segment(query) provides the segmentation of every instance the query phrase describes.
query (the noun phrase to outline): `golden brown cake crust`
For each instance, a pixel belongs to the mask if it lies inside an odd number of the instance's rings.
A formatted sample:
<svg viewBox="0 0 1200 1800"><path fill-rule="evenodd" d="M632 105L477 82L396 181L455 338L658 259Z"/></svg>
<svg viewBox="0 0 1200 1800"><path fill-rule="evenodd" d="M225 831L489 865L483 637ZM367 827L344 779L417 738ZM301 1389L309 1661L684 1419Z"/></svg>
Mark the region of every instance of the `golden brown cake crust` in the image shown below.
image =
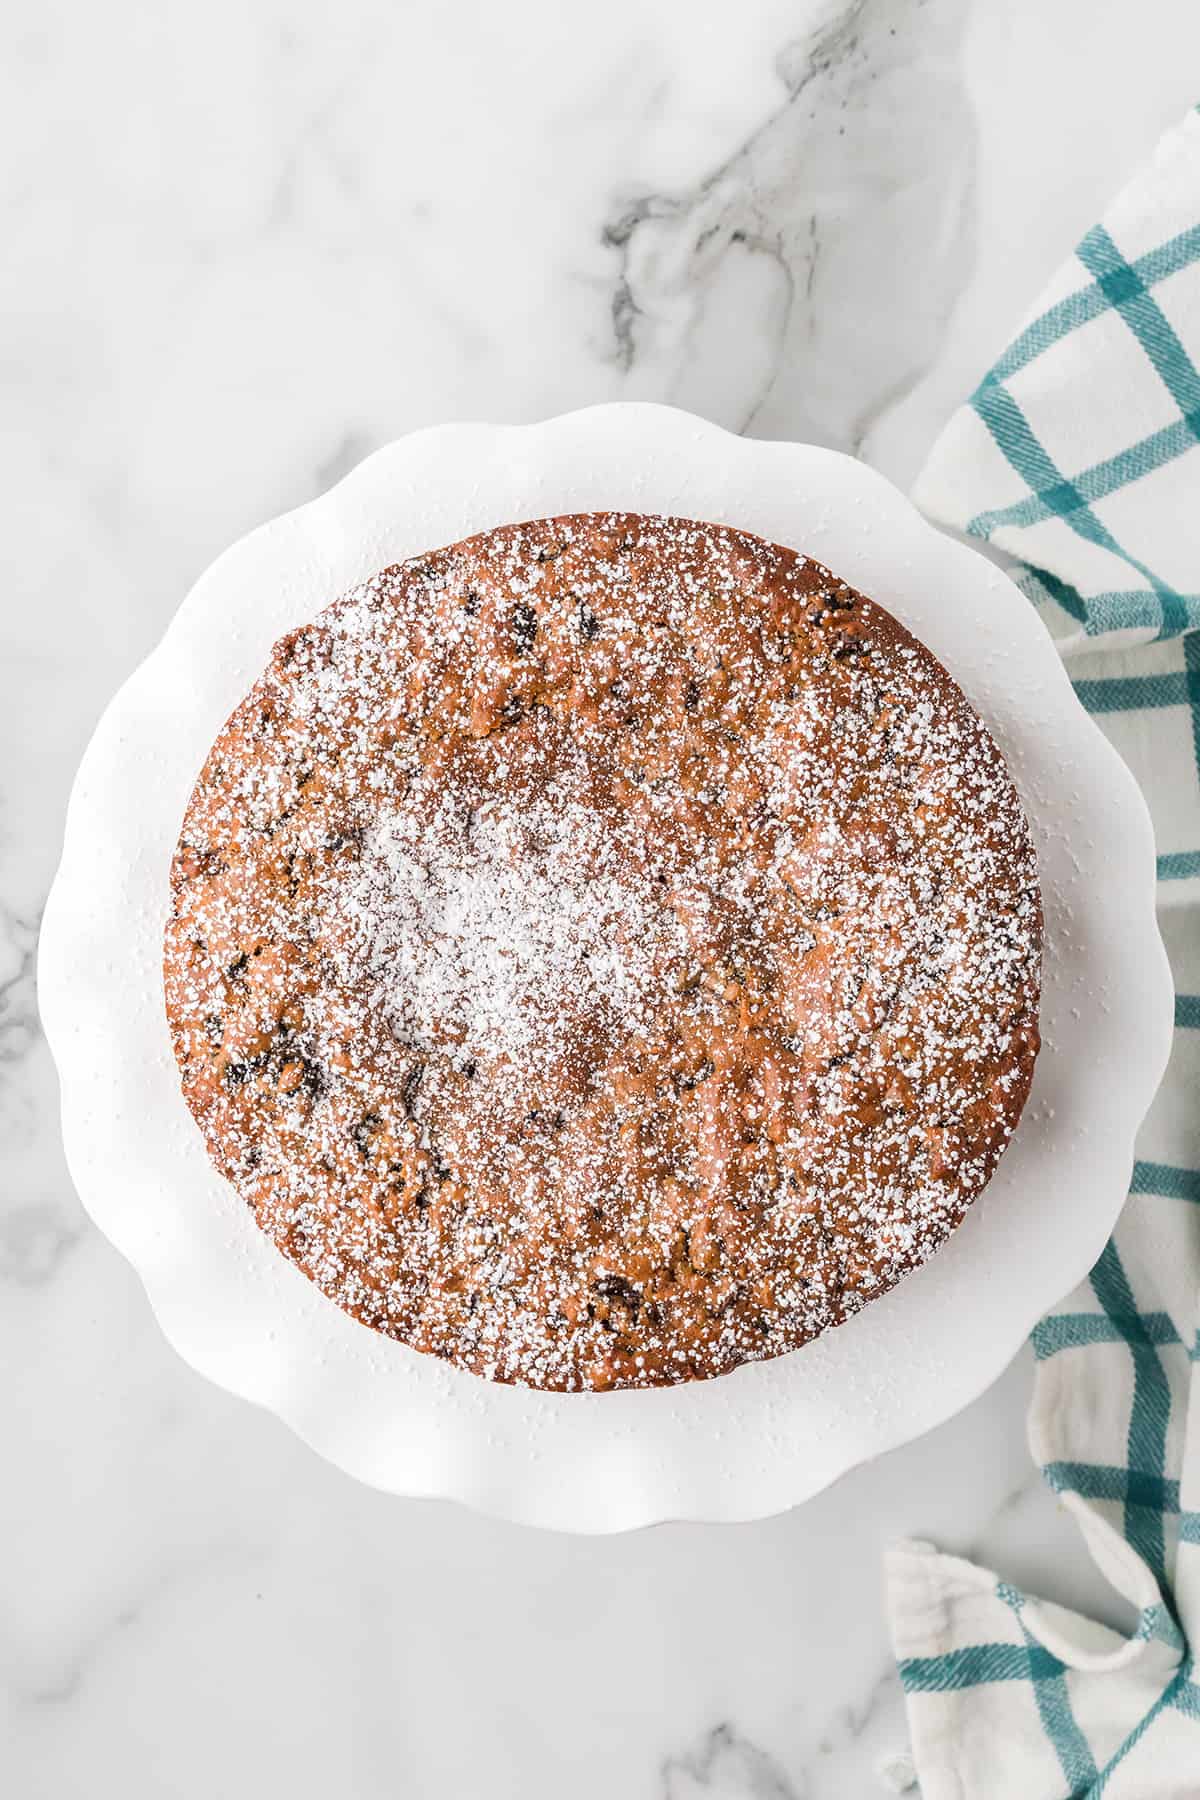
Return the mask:
<svg viewBox="0 0 1200 1800"><path fill-rule="evenodd" d="M508 526L384 571L287 638L213 746L190 801L173 865L165 957L166 1006L185 1096L215 1161L280 1248L337 1303L372 1327L486 1377L552 1389L646 1386L704 1377L795 1348L886 1290L942 1244L987 1181L1023 1109L1037 1052L1041 917L1035 858L1024 816L999 751L945 669L887 613L806 558L723 525L600 513Z"/></svg>

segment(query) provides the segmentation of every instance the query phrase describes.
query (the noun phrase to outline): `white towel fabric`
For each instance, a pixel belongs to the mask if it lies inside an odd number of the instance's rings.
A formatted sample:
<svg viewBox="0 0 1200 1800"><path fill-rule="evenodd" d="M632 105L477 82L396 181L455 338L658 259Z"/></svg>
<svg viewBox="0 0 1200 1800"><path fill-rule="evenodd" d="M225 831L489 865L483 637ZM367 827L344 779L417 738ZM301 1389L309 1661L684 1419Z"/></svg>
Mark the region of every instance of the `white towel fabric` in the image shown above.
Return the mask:
<svg viewBox="0 0 1200 1800"><path fill-rule="evenodd" d="M1018 561L1017 576L1054 631L1078 691L1140 781L1156 824L1161 924L1177 985L1175 1048L1167 1077L1140 1135L1130 1198L1093 1274L1035 1329L1037 1372L1029 1424L1031 1452L1081 1530L1099 1570L1139 1611L1129 1638L1016 1590L995 1575L918 1543L900 1544L887 1558L889 1601L922 1800L1050 1800L1105 1794L1109 1800L1200 1800L1200 1689L1191 1659L1200 1644L1200 1382L1195 1382L1200 1274L1200 114L1192 113L1167 138L1056 277L1017 337L941 436L917 485L916 500L933 519L989 541Z"/></svg>

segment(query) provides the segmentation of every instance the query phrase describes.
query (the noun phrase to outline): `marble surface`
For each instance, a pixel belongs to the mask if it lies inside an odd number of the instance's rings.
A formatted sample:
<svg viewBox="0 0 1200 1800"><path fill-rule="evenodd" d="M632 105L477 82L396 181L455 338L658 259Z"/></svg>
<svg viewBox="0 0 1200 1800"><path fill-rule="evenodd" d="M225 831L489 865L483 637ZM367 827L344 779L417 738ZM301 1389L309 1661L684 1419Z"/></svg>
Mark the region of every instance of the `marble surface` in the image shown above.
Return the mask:
<svg viewBox="0 0 1200 1800"><path fill-rule="evenodd" d="M73 766L108 694L155 640L191 579L236 534L322 488L374 446L416 425L460 416L523 420L606 397L667 398L742 430L845 446L907 483L938 428L1054 265L1165 126L1194 101L1200 13L1178 0L1012 0L748 0L736 9L665 0L422 7L349 0L336 11L290 0L88 8L55 0L11 20L0 113L9 148L0 205L0 463L8 497L0 676L0 1432L7 1451L0 1520L0 1784L20 1800L195 1800L255 1793L456 1800L854 1800L905 1788L905 1730L880 1599L879 1547L910 1531L989 1560L1017 1581L1116 1617L1030 1466L1023 1442L1024 1361L963 1415L790 1515L746 1528L669 1527L614 1540L579 1541L496 1524L446 1505L389 1501L328 1470L273 1420L205 1385L166 1349L135 1277L81 1215L57 1143L55 1079L37 1025L32 958Z"/></svg>

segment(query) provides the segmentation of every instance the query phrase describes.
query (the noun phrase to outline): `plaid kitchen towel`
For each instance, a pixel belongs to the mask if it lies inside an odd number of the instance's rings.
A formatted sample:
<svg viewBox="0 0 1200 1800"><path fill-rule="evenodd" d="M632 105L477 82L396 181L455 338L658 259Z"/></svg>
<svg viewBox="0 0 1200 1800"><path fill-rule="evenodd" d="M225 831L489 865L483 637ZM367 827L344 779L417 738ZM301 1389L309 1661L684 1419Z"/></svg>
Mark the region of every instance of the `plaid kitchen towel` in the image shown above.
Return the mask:
<svg viewBox="0 0 1200 1800"><path fill-rule="evenodd" d="M1177 986L1175 1047L1165 1083L1140 1134L1130 1196L1113 1236L1088 1279L1034 1330L1037 1370L1029 1424L1031 1450L1106 1579L1136 1609L1137 1625L1123 1636L919 1542L899 1545L888 1557L889 1602L922 1800L1047 1800L1104 1795L1113 1800L1200 1800L1200 1600L1200 1374L1200 1094L1200 112L1190 114L1076 249L1025 326L936 444L914 496L930 516L1004 550L1059 641L1078 693L1139 779L1154 817L1158 845L1159 915Z"/></svg>

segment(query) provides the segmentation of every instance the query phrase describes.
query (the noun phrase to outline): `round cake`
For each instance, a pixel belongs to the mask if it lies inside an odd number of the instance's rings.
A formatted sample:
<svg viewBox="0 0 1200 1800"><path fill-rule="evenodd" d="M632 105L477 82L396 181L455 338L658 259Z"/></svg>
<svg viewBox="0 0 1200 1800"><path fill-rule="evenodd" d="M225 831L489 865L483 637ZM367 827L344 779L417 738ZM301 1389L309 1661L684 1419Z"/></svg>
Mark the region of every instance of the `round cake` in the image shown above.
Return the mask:
<svg viewBox="0 0 1200 1800"><path fill-rule="evenodd" d="M988 1181L1023 1109L1037 1053L1041 918L1035 850L1001 752L940 662L879 606L806 557L726 526L629 514L588 514L507 526L383 571L277 644L268 668L217 738L191 797L173 865L164 963L167 1012L185 1097L217 1165L279 1248L334 1301L369 1326L484 1377L554 1390L644 1387L706 1377L798 1347L884 1292L938 1248Z"/></svg>

